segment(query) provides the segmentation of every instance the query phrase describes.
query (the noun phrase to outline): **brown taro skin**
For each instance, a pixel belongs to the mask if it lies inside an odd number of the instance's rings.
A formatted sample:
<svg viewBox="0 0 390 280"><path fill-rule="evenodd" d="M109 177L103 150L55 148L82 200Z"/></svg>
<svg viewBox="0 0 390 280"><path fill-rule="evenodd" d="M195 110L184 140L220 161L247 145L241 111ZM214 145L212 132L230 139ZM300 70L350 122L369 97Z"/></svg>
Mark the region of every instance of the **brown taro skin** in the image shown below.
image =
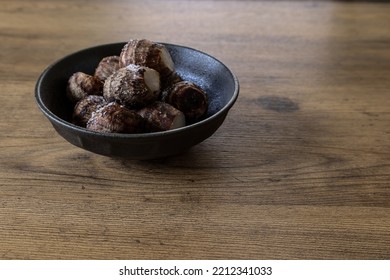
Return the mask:
<svg viewBox="0 0 390 280"><path fill-rule="evenodd" d="M187 81L182 81L174 84L171 88L164 92L161 100L170 104L179 110L183 112L188 122L195 122L200 120L207 113L208 107L208 98L206 93L199 87L195 84L191 82Z"/></svg>
<svg viewBox="0 0 390 280"><path fill-rule="evenodd" d="M174 72L174 64L171 56L165 46L161 44L151 41L147 39L132 39L124 46L120 54L119 63L120 67L124 67L130 64L133 64L145 66L154 69L159 72L163 81Z"/></svg>
<svg viewBox="0 0 390 280"><path fill-rule="evenodd" d="M145 119L152 131L165 131L185 126L185 117L183 113L168 103L158 101L146 107L145 107L138 111L138 114L142 116Z"/></svg>
<svg viewBox="0 0 390 280"><path fill-rule="evenodd" d="M119 70L119 56L109 56L102 59L95 70L94 76L96 77L103 82L110 76L118 70Z"/></svg>
<svg viewBox="0 0 390 280"><path fill-rule="evenodd" d="M87 129L98 132L117 133L141 133L145 132L145 120L139 115L134 111L126 108L115 102L112 102L104 106L103 106L93 113L86 126Z"/></svg>
<svg viewBox="0 0 390 280"><path fill-rule="evenodd" d="M103 95L103 83L99 79L95 77L82 72L76 72L69 78L67 86L66 93L67 97L71 102L76 103L85 97L89 95Z"/></svg>
<svg viewBox="0 0 390 280"><path fill-rule="evenodd" d="M97 109L106 104L106 100L102 97L104 96L90 95L84 98L77 103L74 108L73 115L73 123L77 125L85 128L88 121L91 117L93 112L95 112Z"/></svg>
<svg viewBox="0 0 390 280"><path fill-rule="evenodd" d="M167 91L168 90L175 84L179 82L183 81L183 80L180 75L176 72L172 72L171 74L167 76L164 80L161 81L161 92Z"/></svg>
<svg viewBox="0 0 390 280"><path fill-rule="evenodd" d="M107 79L104 84L103 95L108 102L115 101L131 109L137 109L143 107L152 103L159 98L159 89L157 90L150 89L146 84L144 75L145 71L154 71L158 76L158 74L155 70L136 65L128 65L128 66L120 69L110 76Z"/></svg>

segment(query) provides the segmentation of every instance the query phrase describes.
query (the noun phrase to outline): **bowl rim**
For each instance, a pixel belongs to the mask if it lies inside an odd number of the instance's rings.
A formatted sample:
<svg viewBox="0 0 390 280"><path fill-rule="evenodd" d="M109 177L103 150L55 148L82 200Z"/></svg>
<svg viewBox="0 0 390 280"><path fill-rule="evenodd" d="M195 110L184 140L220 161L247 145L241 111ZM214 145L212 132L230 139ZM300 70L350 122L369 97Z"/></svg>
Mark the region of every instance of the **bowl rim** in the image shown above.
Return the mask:
<svg viewBox="0 0 390 280"><path fill-rule="evenodd" d="M218 111L214 114L194 123L178 128L165 131L142 133L122 133L100 132L92 131L80 126L78 126L59 117L50 110L44 103L41 97L41 90L42 84L47 73L57 64L79 53L94 49L107 47L115 45L126 44L126 41L106 44L96 45L91 47L82 49L69 54L57 60L48 66L39 76L35 86L35 98L39 108L46 116L50 120L71 130L76 130L87 135L96 136L107 138L112 138L112 137L128 139L142 138L143 139L154 138L158 136L170 136L198 127L202 126L223 115L229 111L236 101L238 97L240 87L238 78L225 64L218 59L204 52L191 47L168 43L160 42L156 42L168 46L179 48L183 48L188 50L197 52L210 58L216 61L224 67L229 72L233 79L234 83L234 91L232 96L226 104Z"/></svg>

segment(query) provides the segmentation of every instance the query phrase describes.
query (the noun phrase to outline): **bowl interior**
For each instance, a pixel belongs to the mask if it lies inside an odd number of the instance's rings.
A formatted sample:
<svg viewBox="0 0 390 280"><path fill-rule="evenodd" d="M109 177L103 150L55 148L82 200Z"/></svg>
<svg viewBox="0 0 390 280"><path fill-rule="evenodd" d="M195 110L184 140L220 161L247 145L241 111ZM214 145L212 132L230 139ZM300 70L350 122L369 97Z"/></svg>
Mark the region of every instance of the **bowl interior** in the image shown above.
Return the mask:
<svg viewBox="0 0 390 280"><path fill-rule="evenodd" d="M103 57L114 55L119 55L125 42L94 47L74 53L58 61L48 68L41 76L37 84L37 95L38 103L45 113L70 123L73 110L73 106L67 99L65 94L66 90L67 81L72 74L79 71L89 74L93 74L95 69L99 62ZM206 119L220 111L224 106L230 106L234 103L237 93L237 80L228 68L216 59L204 53L191 48L168 44L164 44L170 53L175 64L176 70L183 79L195 83L208 93L209 102L209 106Z"/></svg>

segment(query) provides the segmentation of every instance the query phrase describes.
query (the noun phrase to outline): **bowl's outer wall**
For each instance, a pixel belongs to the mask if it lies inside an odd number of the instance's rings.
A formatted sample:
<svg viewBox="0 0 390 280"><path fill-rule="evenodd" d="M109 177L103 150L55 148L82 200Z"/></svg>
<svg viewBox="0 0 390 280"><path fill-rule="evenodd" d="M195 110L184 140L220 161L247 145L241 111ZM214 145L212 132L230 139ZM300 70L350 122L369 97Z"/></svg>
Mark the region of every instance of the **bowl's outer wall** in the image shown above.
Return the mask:
<svg viewBox="0 0 390 280"><path fill-rule="evenodd" d="M170 131L166 133L154 133L137 137L130 135L95 133L71 124L71 117L74 106L66 99L66 87L67 81L72 74L79 71L92 74L100 60L104 57L119 54L125 42L99 46L77 52L58 61L44 71L41 75L36 86L36 96L38 104L42 111L47 116L58 133L69 142L77 146L98 154L139 159L149 159L169 156L180 153L211 136L223 122L228 112L238 95L238 81L227 67L213 57L193 49L169 44L165 44L172 56L177 71L182 78L196 83L207 92L209 100L209 108L206 119L198 123L176 131Z"/></svg>
<svg viewBox="0 0 390 280"><path fill-rule="evenodd" d="M132 138L129 144L129 138L123 137L107 138L107 136L99 134L95 135L90 135L82 133L78 133L66 126L58 125L57 121L52 123L53 126L60 135L69 142L79 147L98 154L114 157L120 157L143 160L161 158L179 154L187 150L191 147L201 142L211 136L219 127L224 121L226 114L222 114L214 122L210 122L203 126L197 126L192 130L182 131L179 135L169 134L159 136L158 140L151 138Z"/></svg>

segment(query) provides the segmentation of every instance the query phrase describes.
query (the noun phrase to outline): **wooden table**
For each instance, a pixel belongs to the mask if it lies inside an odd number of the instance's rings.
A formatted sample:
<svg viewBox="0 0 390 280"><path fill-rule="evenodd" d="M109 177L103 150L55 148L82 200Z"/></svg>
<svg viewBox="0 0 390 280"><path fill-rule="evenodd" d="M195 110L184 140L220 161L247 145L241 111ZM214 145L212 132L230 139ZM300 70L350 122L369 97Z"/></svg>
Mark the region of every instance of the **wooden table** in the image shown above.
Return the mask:
<svg viewBox="0 0 390 280"><path fill-rule="evenodd" d="M0 259L390 259L390 4L367 3L292 1L96 1L0 0L0 143ZM69 53L95 45L124 41L132 38L143 38L193 47L210 54L222 61L239 77L241 87L240 95L225 122L213 136L180 156L150 161L119 160L93 154L71 145L59 136L36 106L34 88L38 75L50 64Z"/></svg>

